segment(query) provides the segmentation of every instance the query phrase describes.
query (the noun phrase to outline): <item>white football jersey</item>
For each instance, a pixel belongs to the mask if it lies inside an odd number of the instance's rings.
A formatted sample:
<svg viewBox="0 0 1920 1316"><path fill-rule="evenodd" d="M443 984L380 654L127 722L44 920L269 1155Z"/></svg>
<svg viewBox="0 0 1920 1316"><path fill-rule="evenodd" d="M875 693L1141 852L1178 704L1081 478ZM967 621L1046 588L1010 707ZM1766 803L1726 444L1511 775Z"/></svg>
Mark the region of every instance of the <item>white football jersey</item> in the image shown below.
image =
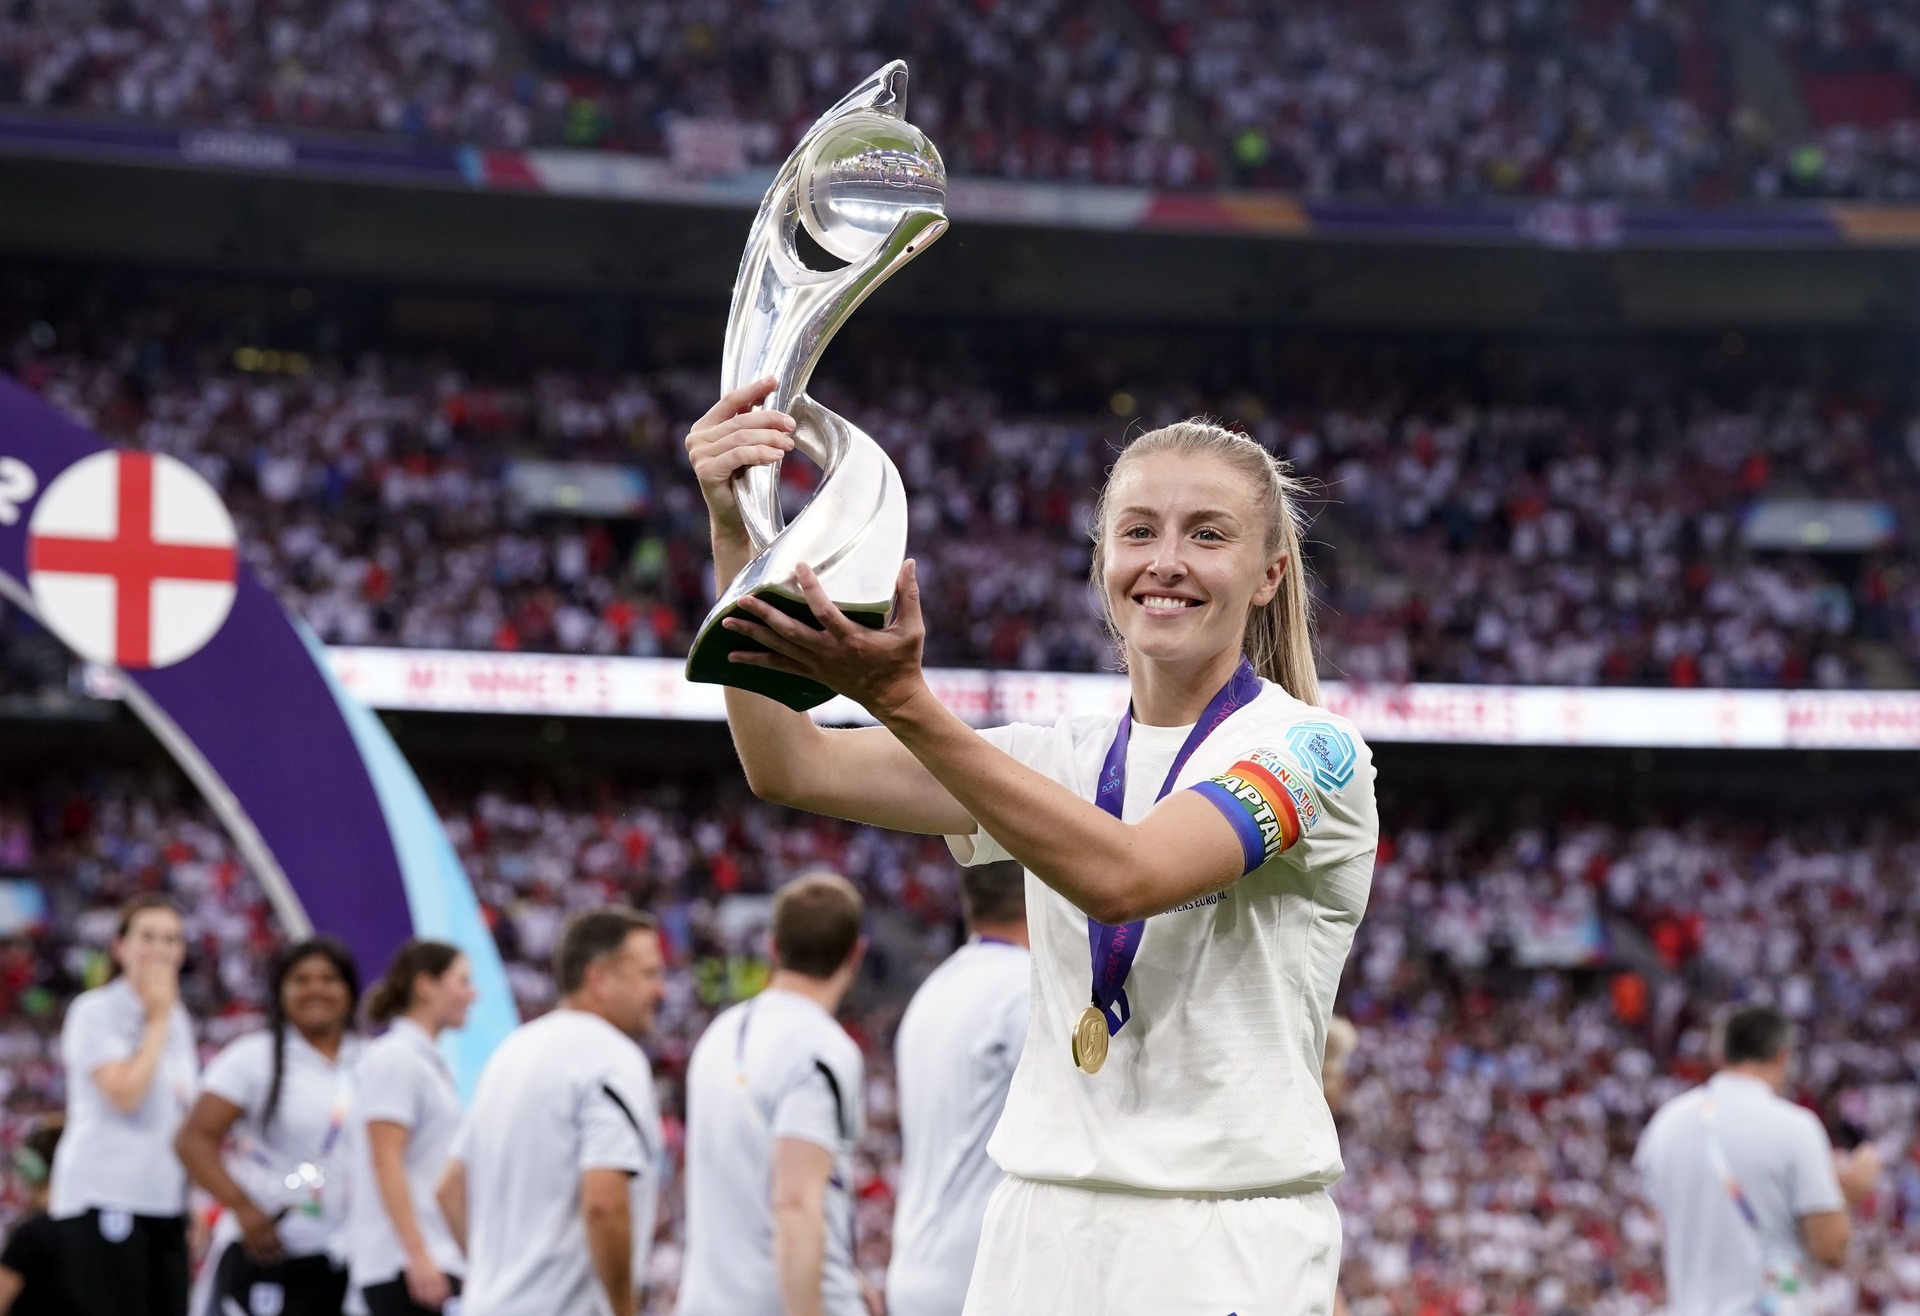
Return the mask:
<svg viewBox="0 0 1920 1316"><path fill-rule="evenodd" d="M853 1150L864 1124L864 1061L858 1045L823 1007L794 992L771 989L720 1014L700 1037L688 1064L685 1172L686 1242L677 1310L680 1316L780 1316L784 1310L774 1260L774 1222L770 1199L774 1146L780 1138L798 1139L826 1149L835 1159L824 1203L826 1236L819 1309L827 1316L864 1316L866 1309L856 1268Z"/></svg>
<svg viewBox="0 0 1920 1316"><path fill-rule="evenodd" d="M497 1048L482 1071L471 1107L455 1136L451 1156L465 1164L467 1187L467 1280L462 1310L472 1316L603 1316L611 1309L589 1253L581 1210L580 1179L587 1170L613 1170L628 1173L635 1281L645 1282L666 1152L650 1064L637 1042L599 1015L563 1006L514 1030Z"/></svg>
<svg viewBox="0 0 1920 1316"><path fill-rule="evenodd" d="M894 1039L903 1151L886 1296L889 1316L958 1316L964 1305L988 1200L1004 1176L987 1156L987 1144L1003 1112L1013 1070L1023 1048L1030 1009L1031 956L1024 947L975 939L955 952L918 988Z"/></svg>
<svg viewBox="0 0 1920 1316"><path fill-rule="evenodd" d="M1132 1012L1099 1074L1083 1074L1073 1063L1069 1035L1092 998L1087 915L1029 873L1027 900L1035 973L1027 1040L990 1153L1006 1172L1027 1178L1171 1192L1229 1192L1331 1184L1344 1169L1319 1072L1341 970L1368 898L1378 834L1371 753L1350 723L1263 681L1261 694L1228 716L1192 754L1174 788L1198 788L1235 825L1250 871L1226 890L1148 919L1126 987ZM1011 756L1091 800L1120 718L1094 715L1045 726L1014 724L984 733ZM1123 820L1135 823L1149 811L1189 730L1134 724L1128 754ZM1010 857L984 830L948 840L962 864Z"/></svg>

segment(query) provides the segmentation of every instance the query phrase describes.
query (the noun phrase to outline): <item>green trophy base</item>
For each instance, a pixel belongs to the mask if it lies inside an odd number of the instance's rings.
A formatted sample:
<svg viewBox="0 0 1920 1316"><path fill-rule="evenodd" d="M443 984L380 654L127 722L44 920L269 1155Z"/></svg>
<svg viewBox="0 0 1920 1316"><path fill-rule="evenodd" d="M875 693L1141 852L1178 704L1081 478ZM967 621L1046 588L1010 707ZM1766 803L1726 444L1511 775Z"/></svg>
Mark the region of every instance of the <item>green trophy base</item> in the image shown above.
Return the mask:
<svg viewBox="0 0 1920 1316"><path fill-rule="evenodd" d="M807 712L833 698L835 693L816 681L761 667L730 662L729 655L739 651L767 652L764 645L721 624L726 618L743 615L755 620L737 601L731 608L709 620L691 646L685 672L690 682L726 685L766 696L796 711ZM806 603L774 586L762 585L747 596L760 598L789 616L817 629L822 629ZM885 625L890 604L875 609L839 605L846 616L860 624L877 630Z"/></svg>

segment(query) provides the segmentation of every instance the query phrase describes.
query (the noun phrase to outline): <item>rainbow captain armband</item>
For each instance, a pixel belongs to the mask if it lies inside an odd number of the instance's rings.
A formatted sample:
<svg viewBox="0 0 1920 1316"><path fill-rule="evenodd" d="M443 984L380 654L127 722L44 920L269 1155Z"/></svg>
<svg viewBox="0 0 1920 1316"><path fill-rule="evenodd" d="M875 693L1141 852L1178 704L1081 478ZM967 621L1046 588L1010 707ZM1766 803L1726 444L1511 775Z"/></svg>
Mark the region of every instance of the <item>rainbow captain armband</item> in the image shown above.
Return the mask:
<svg viewBox="0 0 1920 1316"><path fill-rule="evenodd" d="M1191 787L1215 805L1232 825L1241 841L1244 858L1243 876L1289 849L1320 823L1321 807L1308 776L1300 767L1274 751L1258 750L1220 775Z"/></svg>

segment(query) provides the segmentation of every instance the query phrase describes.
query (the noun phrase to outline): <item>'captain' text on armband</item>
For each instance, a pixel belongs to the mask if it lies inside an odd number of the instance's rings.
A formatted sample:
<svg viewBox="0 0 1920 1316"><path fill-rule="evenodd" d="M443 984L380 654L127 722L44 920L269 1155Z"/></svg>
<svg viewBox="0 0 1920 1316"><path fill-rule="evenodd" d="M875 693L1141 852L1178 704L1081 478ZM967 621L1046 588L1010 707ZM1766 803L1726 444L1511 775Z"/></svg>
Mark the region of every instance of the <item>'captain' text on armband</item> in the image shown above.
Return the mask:
<svg viewBox="0 0 1920 1316"><path fill-rule="evenodd" d="M1263 748L1234 764L1226 772L1192 787L1215 805L1232 824L1242 844L1245 873L1249 873L1289 849L1320 824L1321 804L1306 773L1282 754Z"/></svg>

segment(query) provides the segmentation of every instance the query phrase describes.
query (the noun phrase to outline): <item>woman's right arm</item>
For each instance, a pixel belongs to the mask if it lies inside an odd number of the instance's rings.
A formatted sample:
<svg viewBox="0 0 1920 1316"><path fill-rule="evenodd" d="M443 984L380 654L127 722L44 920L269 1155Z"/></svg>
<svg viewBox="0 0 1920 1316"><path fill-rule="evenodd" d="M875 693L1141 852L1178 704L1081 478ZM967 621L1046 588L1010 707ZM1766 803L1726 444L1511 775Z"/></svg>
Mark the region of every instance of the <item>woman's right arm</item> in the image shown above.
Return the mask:
<svg viewBox="0 0 1920 1316"><path fill-rule="evenodd" d="M750 786L760 798L814 812L903 831L952 835L973 832L975 822L923 765L884 727L826 729L774 700L729 686L725 690L729 726ZM783 413L755 409L773 390L774 380L764 379L727 393L688 434L686 446L709 509L718 590L723 591L754 554L730 484L735 472L781 460L793 447L794 421Z"/></svg>
<svg viewBox="0 0 1920 1316"><path fill-rule="evenodd" d="M147 1012L139 1045L132 1056L98 1066L89 1076L115 1110L130 1116L140 1109L159 1070L168 1045L174 1005L178 998L178 973L166 965L151 964L138 966L128 975Z"/></svg>
<svg viewBox="0 0 1920 1316"><path fill-rule="evenodd" d="M201 1092L179 1129L175 1141L175 1152L192 1181L233 1212L249 1256L263 1264L271 1264L281 1259L276 1224L230 1175L220 1151L227 1134L244 1114L240 1107L210 1092Z"/></svg>
<svg viewBox="0 0 1920 1316"><path fill-rule="evenodd" d="M430 1254L417 1222L405 1166L405 1152L411 1134L407 1126L388 1120L370 1119L365 1126L372 1168L382 1203L406 1258L405 1281L415 1304L434 1310L445 1304L451 1288Z"/></svg>

